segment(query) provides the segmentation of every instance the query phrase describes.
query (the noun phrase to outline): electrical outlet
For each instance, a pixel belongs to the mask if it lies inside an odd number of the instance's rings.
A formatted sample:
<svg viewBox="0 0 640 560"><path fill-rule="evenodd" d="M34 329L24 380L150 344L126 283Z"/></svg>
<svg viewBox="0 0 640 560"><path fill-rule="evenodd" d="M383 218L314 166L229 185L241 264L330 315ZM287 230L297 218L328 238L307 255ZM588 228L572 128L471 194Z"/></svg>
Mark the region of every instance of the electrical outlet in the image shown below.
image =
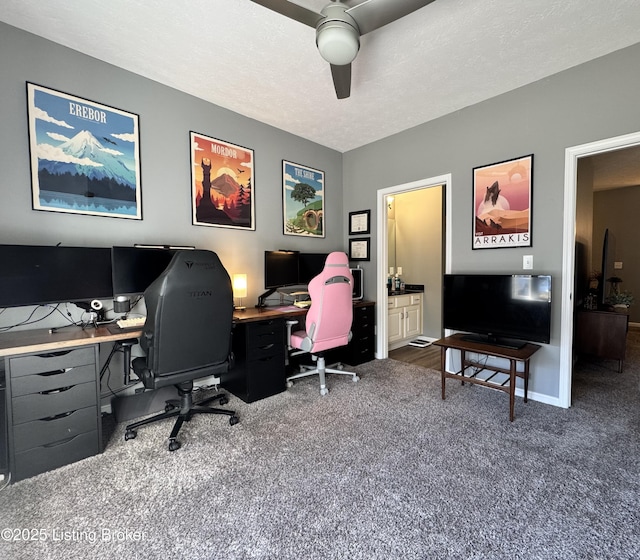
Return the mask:
<svg viewBox="0 0 640 560"><path fill-rule="evenodd" d="M621 270L619 269L623 269L623 262L621 261L615 261L614 264L614 269Z"/></svg>
<svg viewBox="0 0 640 560"><path fill-rule="evenodd" d="M525 270L529 270L533 269L533 256L531 255L524 255L523 258L523 269Z"/></svg>

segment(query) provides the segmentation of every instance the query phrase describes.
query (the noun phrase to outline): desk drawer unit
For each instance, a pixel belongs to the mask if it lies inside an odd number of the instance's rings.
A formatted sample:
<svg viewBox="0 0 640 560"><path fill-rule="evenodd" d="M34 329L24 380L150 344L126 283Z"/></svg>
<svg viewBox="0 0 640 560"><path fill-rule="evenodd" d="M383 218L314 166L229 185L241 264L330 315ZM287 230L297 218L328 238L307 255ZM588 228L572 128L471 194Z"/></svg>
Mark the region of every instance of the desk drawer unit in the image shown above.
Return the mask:
<svg viewBox="0 0 640 560"><path fill-rule="evenodd" d="M280 318L235 325L233 336L233 347L235 358L234 368L222 376L222 386L247 403L253 402L281 392L285 390L285 333L284 320Z"/></svg>
<svg viewBox="0 0 640 560"><path fill-rule="evenodd" d="M34 354L6 358L10 409L8 416L9 424L9 454L14 480L20 480L99 453L101 449L101 423L99 397L97 344L84 347L46 354Z"/></svg>
<svg viewBox="0 0 640 560"><path fill-rule="evenodd" d="M353 312L352 339L346 349L344 360L347 364L354 366L373 360L375 357L375 304L373 303L363 305L355 306Z"/></svg>

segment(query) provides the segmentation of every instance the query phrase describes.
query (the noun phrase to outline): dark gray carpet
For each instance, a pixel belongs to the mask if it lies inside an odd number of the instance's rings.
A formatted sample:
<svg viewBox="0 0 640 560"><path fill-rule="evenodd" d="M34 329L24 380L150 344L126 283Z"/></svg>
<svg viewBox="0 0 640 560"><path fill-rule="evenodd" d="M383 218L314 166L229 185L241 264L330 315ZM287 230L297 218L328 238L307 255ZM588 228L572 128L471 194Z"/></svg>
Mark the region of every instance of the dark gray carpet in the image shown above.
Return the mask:
<svg viewBox="0 0 640 560"><path fill-rule="evenodd" d="M1 528L41 529L30 542L0 542L0 557L14 560L90 558L154 560L160 558L221 559L635 559L640 557L640 466L639 421L640 335L631 332L627 368L619 375L614 361L581 365L575 375L574 406L566 410L516 398L516 420L508 422L508 398L505 394L448 380L446 401L440 400L440 380L436 372L390 360L375 361L357 368L362 380L355 384L345 377L329 378L330 395L320 398L316 379L305 379L283 394L247 406L234 396L229 404L239 412L241 423L230 428L226 418L214 416L197 417L182 429L183 448L172 454L166 450L167 423L142 428L134 441L123 441L124 425L118 425L103 454L10 486L0 494Z"/></svg>

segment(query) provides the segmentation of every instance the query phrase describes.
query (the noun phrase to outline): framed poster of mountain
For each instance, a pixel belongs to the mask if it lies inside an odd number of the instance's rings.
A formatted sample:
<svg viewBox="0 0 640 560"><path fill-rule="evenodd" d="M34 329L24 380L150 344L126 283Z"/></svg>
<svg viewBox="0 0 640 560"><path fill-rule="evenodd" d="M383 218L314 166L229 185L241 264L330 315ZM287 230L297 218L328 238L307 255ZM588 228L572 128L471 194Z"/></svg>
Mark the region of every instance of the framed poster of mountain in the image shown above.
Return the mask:
<svg viewBox="0 0 640 560"><path fill-rule="evenodd" d="M192 209L193 225L255 230L254 193L253 173L254 163L254 154L253 150L200 134L192 131L190 135L191 149Z"/></svg>
<svg viewBox="0 0 640 560"><path fill-rule="evenodd" d="M533 171L533 153L522 157L475 168L473 170L474 206L473 211L474 229L472 249L528 247L532 245L531 231Z"/></svg>
<svg viewBox="0 0 640 560"><path fill-rule="evenodd" d="M283 234L290 235L324 238L324 183L325 175L322 171L305 166L283 160Z"/></svg>
<svg viewBox="0 0 640 560"><path fill-rule="evenodd" d="M142 220L139 142L139 117L135 114L27 82L29 138L33 209L38 210Z"/></svg>

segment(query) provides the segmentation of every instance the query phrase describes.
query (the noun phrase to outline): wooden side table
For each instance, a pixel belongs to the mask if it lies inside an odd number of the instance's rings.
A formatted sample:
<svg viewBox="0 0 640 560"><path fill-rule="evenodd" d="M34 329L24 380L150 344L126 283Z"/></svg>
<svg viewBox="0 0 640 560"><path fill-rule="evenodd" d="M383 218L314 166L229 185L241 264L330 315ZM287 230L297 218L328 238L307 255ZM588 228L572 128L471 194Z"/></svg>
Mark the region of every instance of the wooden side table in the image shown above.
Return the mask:
<svg viewBox="0 0 640 560"><path fill-rule="evenodd" d="M465 381L474 384L481 385L497 389L509 394L509 420L514 421L515 392L516 377L524 378L524 402L527 403L530 357L542 347L538 345L529 343L518 349L507 348L491 344L465 340L465 336L462 332L456 334L437 340L433 344L441 347L441 375L442 399L445 400L445 382L447 378L460 380L463 385ZM467 352L475 353L507 359L510 365L509 369L483 364L467 359ZM461 368L458 372L450 373L446 371L446 352L450 349L461 351ZM477 376L482 371L494 372L487 378L483 379ZM500 373L509 375L508 379L501 381L496 378ZM523 371L519 372L516 367L518 362L523 362ZM466 375L467 370L471 370L470 374Z"/></svg>

